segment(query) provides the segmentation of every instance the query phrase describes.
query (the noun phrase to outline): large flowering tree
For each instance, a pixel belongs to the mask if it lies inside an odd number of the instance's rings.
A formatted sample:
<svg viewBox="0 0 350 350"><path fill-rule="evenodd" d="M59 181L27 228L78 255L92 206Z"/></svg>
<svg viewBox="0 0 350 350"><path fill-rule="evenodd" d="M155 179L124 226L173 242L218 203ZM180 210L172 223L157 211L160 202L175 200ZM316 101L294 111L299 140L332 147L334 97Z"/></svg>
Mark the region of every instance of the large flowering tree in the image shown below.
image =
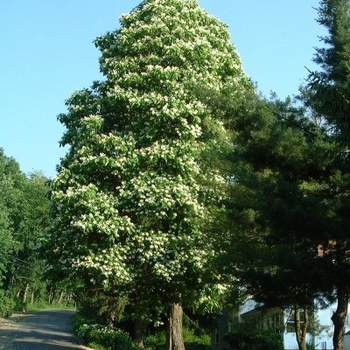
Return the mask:
<svg viewBox="0 0 350 350"><path fill-rule="evenodd" d="M94 83L91 88L74 93L67 102L68 112L58 118L67 127L61 143L70 146L68 153L61 162L58 175L52 185L52 199L55 205L56 222L48 238L53 249L50 254L56 268L87 277L93 283L108 290L113 289L132 298L136 313L143 316L155 312L156 308L170 310L168 349L183 349L180 329L175 329L173 321L177 316L181 321L182 305L197 298L205 286L209 268L215 253L212 242L215 238L210 229L214 219L215 208L220 202L223 176L207 159L214 158L204 156L214 152L221 153L225 143L225 130L221 121L213 115L210 102L198 97L198 91L203 88L220 93L235 91L238 97L251 83L242 71L240 60L229 38L227 27L201 9L196 0L145 0L129 14L120 17L121 28L96 39L96 45L101 51L100 68L105 77L104 81Z"/></svg>

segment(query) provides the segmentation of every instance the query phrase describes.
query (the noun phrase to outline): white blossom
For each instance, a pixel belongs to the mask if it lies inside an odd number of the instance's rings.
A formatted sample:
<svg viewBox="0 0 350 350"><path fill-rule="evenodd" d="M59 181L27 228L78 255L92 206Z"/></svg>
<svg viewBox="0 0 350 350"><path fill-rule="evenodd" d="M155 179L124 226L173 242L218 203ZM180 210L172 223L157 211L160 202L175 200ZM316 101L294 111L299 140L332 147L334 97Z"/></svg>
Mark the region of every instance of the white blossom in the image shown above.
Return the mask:
<svg viewBox="0 0 350 350"><path fill-rule="evenodd" d="M202 10L194 0L148 0L131 12L120 17L121 28L96 40L102 54L100 61L105 80L90 89L74 93L67 103L68 111L65 120L66 132L64 136L70 147L52 187L52 199L57 209L57 216L52 239L60 257L57 264L90 277L92 283L99 283L107 289L118 284L120 290L131 292L138 287L145 295L161 284L167 292L157 297L179 293L187 294L200 287L209 262L215 254L207 235L208 225L213 219L209 208L222 198L225 181L218 171L209 166L203 167L202 154L205 150L221 147L216 135L225 135L224 125L215 119L210 105L196 96L195 86L218 92L229 89L239 93L250 83L241 67L240 59L230 41L226 26ZM207 123L216 127L209 134ZM206 184L210 178L210 189Z"/></svg>

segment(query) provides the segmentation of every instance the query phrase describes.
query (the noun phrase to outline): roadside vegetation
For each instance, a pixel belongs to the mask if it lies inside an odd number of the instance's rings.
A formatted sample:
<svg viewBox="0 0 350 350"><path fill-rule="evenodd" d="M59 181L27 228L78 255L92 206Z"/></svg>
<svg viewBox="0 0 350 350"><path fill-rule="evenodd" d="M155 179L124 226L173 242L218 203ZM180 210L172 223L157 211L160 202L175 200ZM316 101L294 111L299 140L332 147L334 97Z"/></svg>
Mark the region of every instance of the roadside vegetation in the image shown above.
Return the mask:
<svg viewBox="0 0 350 350"><path fill-rule="evenodd" d="M72 325L74 333L82 340L84 344L97 350L139 350L143 349L148 350L160 350L164 349L165 337L165 333L161 330L150 332L144 337L144 347L142 348L136 344L125 329L113 327L114 326L105 326L95 323L95 320L89 319L82 317L80 313L76 313L72 320ZM184 342L187 350L211 350L211 342L210 335L206 334L203 329L195 329L185 326L184 331Z"/></svg>

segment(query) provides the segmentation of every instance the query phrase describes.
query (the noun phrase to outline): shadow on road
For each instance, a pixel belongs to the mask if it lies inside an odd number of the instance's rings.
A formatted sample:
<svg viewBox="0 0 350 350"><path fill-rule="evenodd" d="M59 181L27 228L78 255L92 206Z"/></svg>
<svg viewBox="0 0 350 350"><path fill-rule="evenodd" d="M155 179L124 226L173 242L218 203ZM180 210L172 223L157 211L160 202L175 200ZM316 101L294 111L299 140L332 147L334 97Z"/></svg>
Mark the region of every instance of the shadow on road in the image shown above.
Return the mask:
<svg viewBox="0 0 350 350"><path fill-rule="evenodd" d="M14 350L70 350L85 349L79 343L78 339L72 335L70 320L74 313L74 310L47 310L36 313L25 315L22 320L15 329L6 331L12 342L12 346Z"/></svg>

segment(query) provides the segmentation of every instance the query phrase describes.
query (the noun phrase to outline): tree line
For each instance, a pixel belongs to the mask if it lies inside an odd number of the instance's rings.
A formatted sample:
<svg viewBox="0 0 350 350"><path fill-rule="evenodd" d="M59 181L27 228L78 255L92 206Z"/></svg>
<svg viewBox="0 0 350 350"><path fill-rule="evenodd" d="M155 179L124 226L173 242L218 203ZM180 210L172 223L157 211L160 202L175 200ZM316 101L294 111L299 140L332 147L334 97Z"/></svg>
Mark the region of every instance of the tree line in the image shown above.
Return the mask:
<svg viewBox="0 0 350 350"><path fill-rule="evenodd" d="M100 67L105 79L93 83L91 87L75 92L67 101L67 112L58 117L66 129L60 144L70 147L59 165L57 177L47 184L41 176L19 177L30 187L35 183L42 196L50 188L49 201L42 200L38 211L35 203L27 203L28 216L17 201L3 203L4 266L3 279L9 286L12 281L10 271L19 265L24 270L30 254L49 281L60 283L74 292L82 308L95 310L102 322L116 326L124 316L131 322L134 338L142 347L144 331L152 325L163 324L167 335L166 346L167 350L183 350L182 326L183 312L201 314L217 312L229 303L237 290L248 294L267 307L292 308L297 316L302 311L305 319L294 323L299 349L306 350L306 335L312 310L337 302L337 308L332 317L334 328L333 342L335 350L344 350L344 328L349 298L349 229L350 225L349 112L350 2L346 0L320 0L317 21L329 31L313 56L320 70L308 73L307 81L293 97L282 101L275 95L268 98L258 93L257 88L243 71L241 62L225 25L202 10L195 0L146 0L120 20L120 28L96 39L95 44L101 50ZM3 176L3 191L17 190L19 185L11 185ZM29 220L17 223L12 213L15 209ZM20 245L16 245L17 226L22 230ZM25 281L20 295L27 295ZM32 244L40 241L40 250Z"/></svg>
<svg viewBox="0 0 350 350"><path fill-rule="evenodd" d="M59 282L54 282L44 278L45 262L39 252L38 248L43 234L53 221L50 212L50 202L48 197L49 187L49 181L41 172L34 172L28 175L23 174L16 160L5 155L4 150L0 149L0 238L1 242L0 253L0 317L11 315L14 310L26 311L28 306L39 305L46 305L54 303L66 303L70 297L63 287L59 287Z"/></svg>

